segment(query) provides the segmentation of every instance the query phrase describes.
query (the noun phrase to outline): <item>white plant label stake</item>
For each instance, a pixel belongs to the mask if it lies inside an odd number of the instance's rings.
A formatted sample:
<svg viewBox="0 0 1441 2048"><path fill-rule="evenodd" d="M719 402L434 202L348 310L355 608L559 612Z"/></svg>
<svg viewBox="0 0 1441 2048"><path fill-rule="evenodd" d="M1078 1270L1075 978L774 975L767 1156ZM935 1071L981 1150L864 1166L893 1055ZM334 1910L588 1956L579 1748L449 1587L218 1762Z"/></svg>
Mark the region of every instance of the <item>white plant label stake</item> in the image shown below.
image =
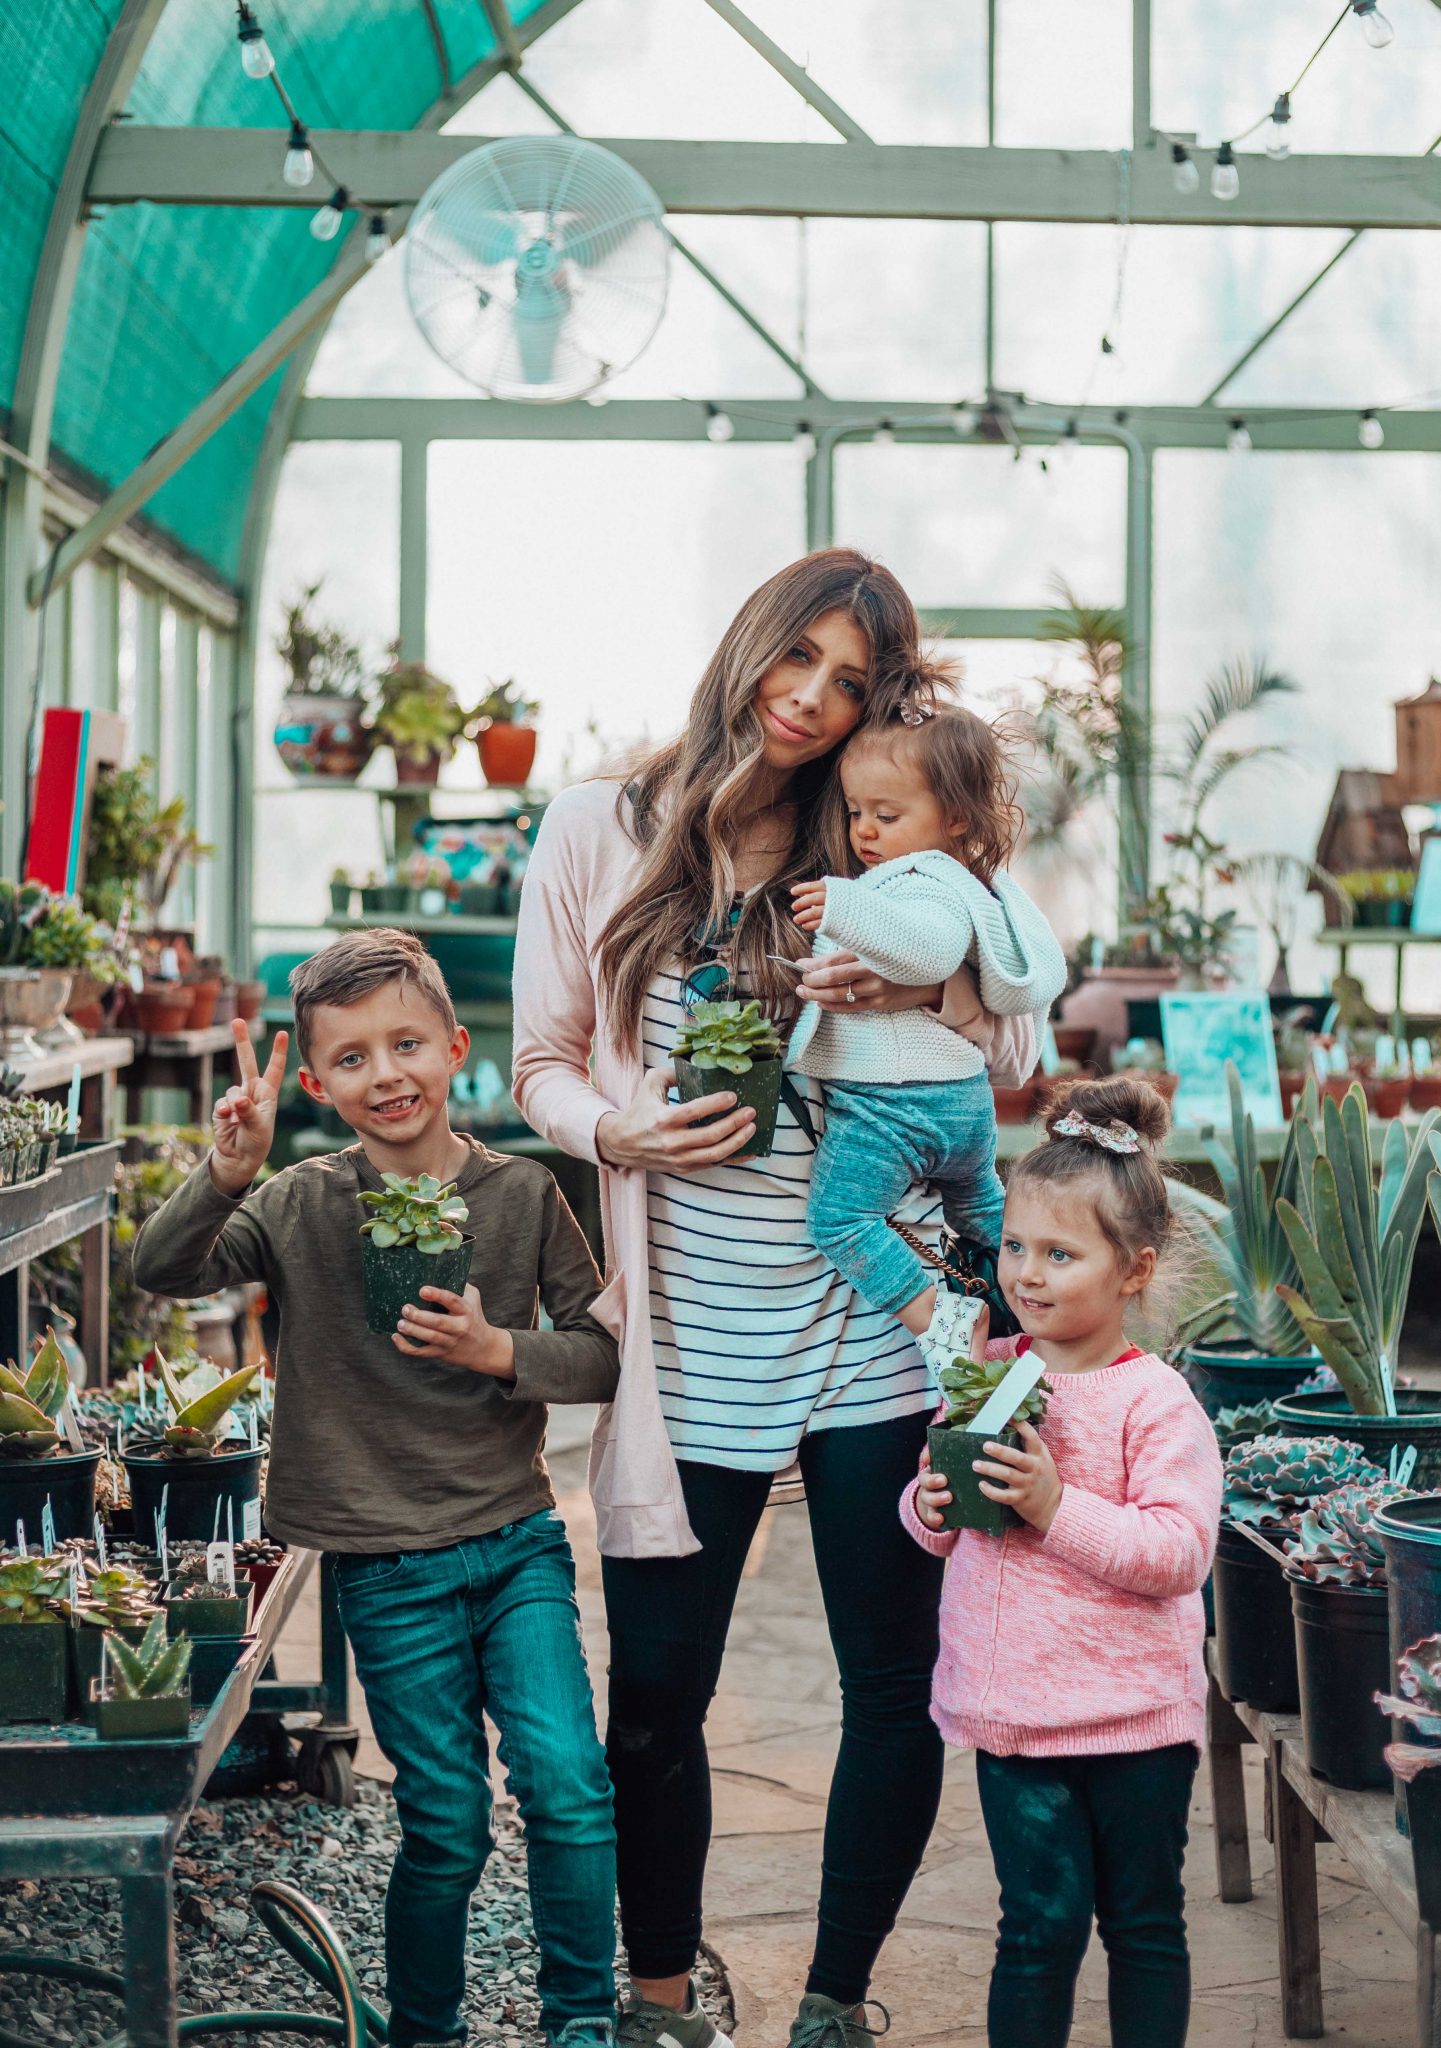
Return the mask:
<svg viewBox="0 0 1441 2048"><path fill-rule="evenodd" d="M17 1521L16 1529L17 1533L17 1548L20 1558L28 1557L24 1524L23 1519Z"/></svg>
<svg viewBox="0 0 1441 2048"><path fill-rule="evenodd" d="M94 1519L94 1533L99 1569L103 1572L107 1570L107 1549L103 1527L100 1518L97 1514Z"/></svg>
<svg viewBox="0 0 1441 2048"><path fill-rule="evenodd" d="M1045 1365L1033 1349L1029 1348L1014 1361L1006 1375L984 1404L970 1425L968 1433L995 1436L1000 1434L1043 1376Z"/></svg>
<svg viewBox="0 0 1441 2048"><path fill-rule="evenodd" d="M1405 1486L1409 1484L1417 1462L1418 1454L1416 1445L1409 1445L1403 1452L1400 1446L1393 1446L1390 1455L1390 1477L1398 1486Z"/></svg>
<svg viewBox="0 0 1441 2048"><path fill-rule="evenodd" d="M68 1396L60 1414L60 1420L67 1443L72 1451L83 1453L85 1446L74 1410L73 1396Z"/></svg>
<svg viewBox="0 0 1441 2048"><path fill-rule="evenodd" d="M206 1548L207 1582L213 1587L221 1588L229 1596L233 1597L236 1591L235 1578L234 1547L232 1543L215 1542Z"/></svg>
<svg viewBox="0 0 1441 2048"><path fill-rule="evenodd" d="M1378 1355L1379 1372L1384 1404L1384 1411L1387 1417L1395 1418L1398 1412L1396 1402L1393 1371L1390 1358L1383 1348Z"/></svg>
<svg viewBox="0 0 1441 2048"><path fill-rule="evenodd" d="M52 1498L48 1493L42 1509L41 1524L41 1535L42 1553L48 1556L54 1552L56 1545Z"/></svg>

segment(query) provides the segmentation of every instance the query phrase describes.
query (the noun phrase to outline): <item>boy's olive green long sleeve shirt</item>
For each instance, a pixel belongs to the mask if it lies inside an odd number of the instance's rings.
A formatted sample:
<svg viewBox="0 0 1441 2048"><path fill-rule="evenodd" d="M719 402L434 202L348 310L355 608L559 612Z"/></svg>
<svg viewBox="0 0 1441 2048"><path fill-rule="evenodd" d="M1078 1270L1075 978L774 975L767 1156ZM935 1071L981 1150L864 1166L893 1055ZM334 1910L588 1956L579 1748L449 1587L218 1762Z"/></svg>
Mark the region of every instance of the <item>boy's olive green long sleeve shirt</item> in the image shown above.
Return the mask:
<svg viewBox="0 0 1441 2048"><path fill-rule="evenodd" d="M475 1242L470 1273L488 1322L514 1334L514 1382L404 1353L365 1326L360 1191L383 1186L360 1146L296 1164L234 1200L215 1189L207 1158L143 1228L134 1244L134 1278L150 1291L196 1298L244 1281L264 1281L281 1316L265 1522L276 1536L308 1548L365 1553L439 1548L495 1529L554 1504L542 1451L548 1402L605 1402L616 1392L618 1361L616 1342L587 1312L602 1285L585 1239L547 1170L532 1160L499 1155L470 1140L473 1156L457 1181ZM554 1327L536 1328L540 1302Z"/></svg>

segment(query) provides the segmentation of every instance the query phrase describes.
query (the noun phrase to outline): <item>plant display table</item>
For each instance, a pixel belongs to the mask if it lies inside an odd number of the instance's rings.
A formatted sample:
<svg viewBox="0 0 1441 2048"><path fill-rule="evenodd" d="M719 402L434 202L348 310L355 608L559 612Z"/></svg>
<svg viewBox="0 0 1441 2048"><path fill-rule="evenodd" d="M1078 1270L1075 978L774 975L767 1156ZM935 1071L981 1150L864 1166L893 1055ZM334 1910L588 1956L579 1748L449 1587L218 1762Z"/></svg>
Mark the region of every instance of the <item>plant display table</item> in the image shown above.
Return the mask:
<svg viewBox="0 0 1441 2048"><path fill-rule="evenodd" d="M230 1023L221 1023L171 1034L130 1034L133 1057L125 1075L126 1121L140 1122L142 1094L149 1089L169 1088L183 1090L188 1098L187 1117L190 1124L207 1127L217 1095L229 1084L229 1057L234 1047ZM253 1042L264 1036L267 1026L258 1019L249 1025ZM216 1059L222 1059L223 1085L217 1088Z"/></svg>
<svg viewBox="0 0 1441 2048"><path fill-rule="evenodd" d="M94 1364L97 1385L102 1382L108 1349L109 1225L116 1204L112 1184L121 1149L118 1139L84 1144L40 1180L5 1191L11 1200L0 1199L0 1358L27 1359L29 1354L29 1261L77 1237L82 1239L82 1293L78 1337L86 1358Z"/></svg>
<svg viewBox="0 0 1441 2048"><path fill-rule="evenodd" d="M1253 1741L1261 1750L1266 1772L1267 1835L1274 1847L1279 1965L1285 2033L1291 2038L1314 2039L1324 2035L1315 1844L1329 1841L1339 1849L1358 1878L1416 1948L1417 2048L1441 2048L1441 1978L1437 1965L1438 1932L1418 1916L1410 1844L1396 1832L1394 1799L1391 1791L1347 1791L1318 1779L1306 1768L1299 1716L1269 1714L1225 1701L1212 1672L1208 1717L1208 1756L1216 1848L1218 1896L1225 1902L1245 1902L1252 1897L1248 1828L1240 1746ZM1208 1666L1214 1663L1214 1643L1207 1644Z"/></svg>
<svg viewBox="0 0 1441 2048"><path fill-rule="evenodd" d="M184 1739L105 1742L79 1722L56 1728L0 1726L0 1876L39 1879L117 1878L120 1882L124 1931L125 2038L129 2048L177 2048L173 1862L177 1840L209 1777L247 1713L321 1711L321 1726L307 1735L312 1754L353 1752L356 1734L343 1720L348 1710L345 1647L328 1584L322 1596L322 1678L316 1686L283 1685L260 1677L303 1587L320 1560L315 1552L289 1553L259 1609L242 1656L211 1704L195 1711ZM0 1955L0 1968L24 1966L14 1958Z"/></svg>

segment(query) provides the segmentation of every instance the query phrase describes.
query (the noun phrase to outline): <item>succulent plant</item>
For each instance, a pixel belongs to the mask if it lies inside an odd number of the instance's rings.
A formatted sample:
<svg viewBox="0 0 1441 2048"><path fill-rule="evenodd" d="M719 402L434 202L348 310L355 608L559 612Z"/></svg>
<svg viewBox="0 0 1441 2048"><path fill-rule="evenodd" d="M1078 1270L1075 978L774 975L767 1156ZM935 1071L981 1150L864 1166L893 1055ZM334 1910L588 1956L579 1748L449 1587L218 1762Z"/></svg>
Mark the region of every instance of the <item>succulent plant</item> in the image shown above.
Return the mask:
<svg viewBox="0 0 1441 2048"><path fill-rule="evenodd" d="M203 1456L212 1453L221 1436L222 1426L233 1404L249 1389L259 1373L260 1365L247 1366L191 1397L158 1348L152 1353L172 1411L172 1420L162 1433L166 1452L176 1456Z"/></svg>
<svg viewBox="0 0 1441 2048"><path fill-rule="evenodd" d="M721 1070L738 1075L749 1071L754 1061L781 1057L781 1042L774 1022L762 1014L758 1001L697 1001L689 1011L675 1040L674 1057L688 1060L699 1071Z"/></svg>
<svg viewBox="0 0 1441 2048"><path fill-rule="evenodd" d="M1283 1544L1289 1565L1299 1574L1316 1583L1331 1583L1352 1586L1384 1587L1386 1583L1386 1557L1373 1518L1378 1509L1410 1496L1413 1490L1387 1479L1378 1483L1346 1485L1316 1499L1298 1518L1295 1536Z"/></svg>
<svg viewBox="0 0 1441 2048"><path fill-rule="evenodd" d="M0 966L7 967L26 964L29 958L29 946L34 926L48 909L52 900L50 891L38 882L18 882L0 878Z"/></svg>
<svg viewBox="0 0 1441 2048"><path fill-rule="evenodd" d="M458 738L471 716L462 708L450 685L419 662L401 660L398 643L391 647L391 662L378 679L379 698L373 724L381 743L390 748L398 760L403 756L420 765L436 755L446 761L453 755Z"/></svg>
<svg viewBox="0 0 1441 2048"><path fill-rule="evenodd" d="M151 1584L140 1575L120 1566L111 1566L91 1579L82 1594L73 1618L82 1625L118 1629L149 1621L156 1609L156 1602Z"/></svg>
<svg viewBox="0 0 1441 2048"><path fill-rule="evenodd" d="M423 1174L410 1180L389 1172L383 1174L384 1192L363 1191L358 1199L375 1213L359 1227L377 1248L410 1247L430 1256L454 1249L468 1215L467 1203L456 1194L456 1182L443 1184L433 1176Z"/></svg>
<svg viewBox="0 0 1441 2048"><path fill-rule="evenodd" d="M1262 1436L1232 1448L1226 1457L1224 1507L1231 1521L1263 1529L1294 1528L1294 1519L1315 1499L1342 1486L1380 1484L1387 1476L1366 1458L1358 1445L1330 1436L1304 1437Z"/></svg>
<svg viewBox="0 0 1441 2048"><path fill-rule="evenodd" d="M1309 1081L1295 1110L1275 1179L1269 1190L1257 1147L1253 1117L1246 1108L1237 1066L1228 1060L1226 1070L1231 1126L1230 1145L1208 1139L1205 1148L1221 1183L1225 1209L1214 1225L1230 1291L1196 1311L1188 1320L1187 1341L1195 1342L1221 1328L1238 1331L1256 1353L1271 1357L1303 1356L1311 1344L1292 1310L1276 1292L1278 1283L1297 1284L1300 1271L1277 1214L1277 1200L1295 1198L1301 1155L1299 1125L1315 1123L1316 1085Z"/></svg>
<svg viewBox="0 0 1441 2048"><path fill-rule="evenodd" d="M155 1613L140 1644L130 1645L119 1635L107 1634L105 1641L111 1691L115 1698L131 1700L146 1698L172 1697L180 1691L188 1674L191 1655L191 1640L182 1634L172 1641L167 1640L165 1613Z"/></svg>
<svg viewBox="0 0 1441 2048"><path fill-rule="evenodd" d="M947 1405L944 1423L949 1426L967 1429L1012 1368L1014 1358L979 1359L959 1357L939 1372L939 1383ZM1038 1424L1044 1420L1050 1387L1043 1377L1030 1391L1002 1428L1014 1428L1020 1420Z"/></svg>
<svg viewBox="0 0 1441 2048"><path fill-rule="evenodd" d="M1262 1435L1274 1434L1276 1429L1275 1405L1269 1401L1254 1404L1237 1406L1220 1410L1213 1419L1213 1426L1219 1445L1226 1451Z"/></svg>
<svg viewBox="0 0 1441 2048"><path fill-rule="evenodd" d="M52 1327L48 1327L44 1341L27 1371L22 1375L11 1362L0 1366L0 1458L34 1458L52 1454L61 1443L56 1421L70 1393L70 1379L65 1359Z"/></svg>
<svg viewBox="0 0 1441 2048"><path fill-rule="evenodd" d="M510 723L525 725L535 718L541 708L538 700L528 699L522 695L515 680L511 678L497 685L492 684L486 695L477 706L473 716L495 724Z"/></svg>
<svg viewBox="0 0 1441 2048"><path fill-rule="evenodd" d="M1441 1634L1433 1634L1404 1649L1398 1660L1398 1695L1374 1694L1376 1704L1385 1714L1409 1723L1435 1746L1394 1742L1386 1746L1385 1758L1393 1773L1404 1782L1411 1782L1421 1771L1441 1765Z"/></svg>
<svg viewBox="0 0 1441 2048"><path fill-rule="evenodd" d="M69 1581L69 1560L59 1556L10 1558L0 1562L0 1626L42 1621L56 1617L58 1604L66 1597Z"/></svg>
<svg viewBox="0 0 1441 2048"><path fill-rule="evenodd" d="M108 932L73 899L58 897L52 899L31 927L24 953L25 964L68 970L89 969L98 954L106 951Z"/></svg>
<svg viewBox="0 0 1441 2048"><path fill-rule="evenodd" d="M1368 1114L1362 1089L1353 1083L1341 1104L1325 1099L1319 1137L1303 1116L1292 1121L1300 1155L1294 1200L1278 1197L1275 1210L1298 1267L1299 1284L1278 1283L1278 1292L1338 1380L1356 1414L1393 1414L1395 1365L1417 1243L1426 1208L1428 1162L1441 1143L1432 1139L1440 1112L1430 1111L1415 1128L1394 1120L1386 1127L1379 1190L1373 1174Z"/></svg>

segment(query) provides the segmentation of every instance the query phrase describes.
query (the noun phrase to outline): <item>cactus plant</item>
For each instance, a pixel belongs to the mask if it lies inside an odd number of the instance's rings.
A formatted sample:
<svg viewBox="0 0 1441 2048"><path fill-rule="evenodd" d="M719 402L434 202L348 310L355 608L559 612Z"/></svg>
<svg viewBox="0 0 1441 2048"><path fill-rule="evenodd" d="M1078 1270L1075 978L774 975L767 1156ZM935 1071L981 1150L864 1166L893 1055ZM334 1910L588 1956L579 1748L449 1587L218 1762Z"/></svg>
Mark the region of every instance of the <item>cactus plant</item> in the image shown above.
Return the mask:
<svg viewBox="0 0 1441 2048"><path fill-rule="evenodd" d="M69 1580L69 1561L60 1556L10 1558L0 1562L0 1626L56 1620L58 1604L66 1597Z"/></svg>
<svg viewBox="0 0 1441 2048"><path fill-rule="evenodd" d="M52 1327L47 1328L45 1340L26 1373L22 1375L11 1362L0 1366L0 1458L30 1458L47 1456L59 1449L60 1437L55 1423L70 1393L69 1371Z"/></svg>
<svg viewBox="0 0 1441 2048"><path fill-rule="evenodd" d="M675 1040L674 1054L702 1072L748 1073L755 1061L780 1058L781 1042L774 1022L762 1014L758 1001L697 1001L689 1011Z"/></svg>
<svg viewBox="0 0 1441 2048"><path fill-rule="evenodd" d="M359 1227L378 1249L412 1246L425 1255L436 1255L454 1249L462 1236L462 1225L469 1215L465 1201L456 1195L456 1182L444 1184L429 1174L407 1180L389 1171L382 1176L386 1192L363 1191L358 1199L375 1213Z"/></svg>
<svg viewBox="0 0 1441 2048"><path fill-rule="evenodd" d="M1295 1286L1300 1273L1277 1213L1278 1199L1294 1199L1301 1165L1300 1125L1314 1126L1317 1102L1314 1080L1309 1080L1293 1115L1275 1180L1269 1193L1257 1146L1253 1118L1246 1108L1237 1066L1228 1060L1226 1070L1231 1126L1230 1145L1208 1138L1205 1148L1221 1183L1225 1209L1214 1225L1230 1291L1198 1309L1187 1319L1186 1340L1195 1343L1223 1328L1237 1330L1256 1354L1277 1359L1303 1355L1311 1344L1291 1308L1277 1292L1278 1282Z"/></svg>
<svg viewBox="0 0 1441 2048"><path fill-rule="evenodd" d="M1413 1130L1396 1120L1387 1127L1378 1189L1373 1174L1368 1115L1361 1086L1352 1085L1341 1104L1326 1098L1319 1137L1302 1116L1292 1123L1300 1154L1294 1201L1280 1196L1275 1209L1299 1271L1299 1287L1283 1282L1276 1287L1304 1333L1336 1375L1355 1413L1365 1415L1395 1415L1395 1365L1417 1243L1426 1208L1428 1161L1440 1112L1429 1112Z"/></svg>
<svg viewBox="0 0 1441 2048"><path fill-rule="evenodd" d="M172 1419L162 1433L165 1450L171 1456L209 1456L215 1449L231 1406L249 1389L260 1371L260 1365L245 1367L190 1399L159 1348L152 1354L172 1410Z"/></svg>
<svg viewBox="0 0 1441 2048"><path fill-rule="evenodd" d="M1299 1517L1294 1538L1287 1539L1284 1546L1288 1563L1297 1574L1314 1582L1383 1588L1387 1583L1385 1553L1372 1519L1379 1508L1411 1496L1412 1490L1387 1479L1375 1484L1349 1484L1316 1499Z"/></svg>
<svg viewBox="0 0 1441 2048"><path fill-rule="evenodd" d="M1421 1639L1401 1653L1397 1666L1399 1695L1375 1694L1376 1705L1388 1716L1411 1723L1419 1735L1429 1738L1432 1744L1441 1745L1441 1633ZM1441 1746L1392 1742L1385 1750L1386 1762L1402 1782L1412 1782L1421 1771L1441 1766Z"/></svg>
<svg viewBox="0 0 1441 2048"><path fill-rule="evenodd" d="M1224 1507L1230 1520L1260 1529L1293 1528L1295 1519L1313 1500L1342 1486L1381 1484L1387 1475L1365 1458L1359 1446L1331 1436L1306 1437L1262 1436L1232 1448L1226 1457Z"/></svg>
<svg viewBox="0 0 1441 2048"><path fill-rule="evenodd" d="M979 1359L959 1357L939 1372L939 1383L946 1402L945 1426L967 1429L1014 1364L1014 1358ZM1050 1387L1043 1377L1031 1390L1002 1428L1013 1429L1023 1420L1037 1426L1044 1420Z"/></svg>
<svg viewBox="0 0 1441 2048"><path fill-rule="evenodd" d="M165 1614L158 1611L153 1617L140 1644L131 1645L118 1635L107 1635L105 1641L112 1693L117 1699L131 1700L173 1697L180 1693L188 1674L192 1647L190 1639L183 1635L167 1641Z"/></svg>

